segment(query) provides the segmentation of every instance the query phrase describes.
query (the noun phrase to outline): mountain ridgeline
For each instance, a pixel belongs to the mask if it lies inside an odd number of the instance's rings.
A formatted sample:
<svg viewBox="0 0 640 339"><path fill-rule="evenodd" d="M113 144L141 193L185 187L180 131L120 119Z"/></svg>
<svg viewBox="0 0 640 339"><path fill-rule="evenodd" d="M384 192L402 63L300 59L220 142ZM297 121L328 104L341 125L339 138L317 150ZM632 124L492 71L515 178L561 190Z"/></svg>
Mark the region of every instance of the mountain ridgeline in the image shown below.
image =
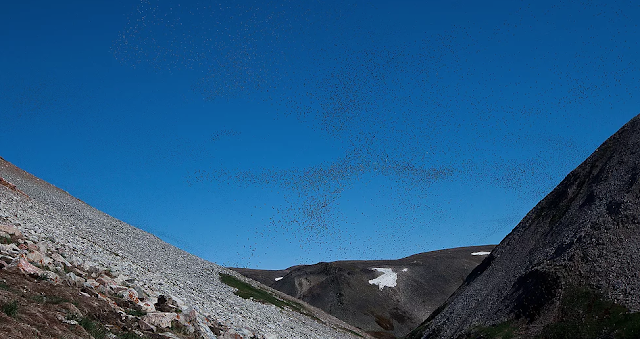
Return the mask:
<svg viewBox="0 0 640 339"><path fill-rule="evenodd" d="M565 178L558 186L531 210L517 226L467 278L454 294L422 324L407 338L505 338L510 337L537 338L640 338L640 318L636 312L640 310L640 140L640 115L626 124Z"/></svg>
<svg viewBox="0 0 640 339"><path fill-rule="evenodd" d="M311 304L340 319L365 331L376 338L393 338L405 336L451 295L467 276L495 246L488 245L448 249L417 254L397 260L361 260L326 262L310 265L295 266L284 270L261 270L234 268L238 273Z"/></svg>

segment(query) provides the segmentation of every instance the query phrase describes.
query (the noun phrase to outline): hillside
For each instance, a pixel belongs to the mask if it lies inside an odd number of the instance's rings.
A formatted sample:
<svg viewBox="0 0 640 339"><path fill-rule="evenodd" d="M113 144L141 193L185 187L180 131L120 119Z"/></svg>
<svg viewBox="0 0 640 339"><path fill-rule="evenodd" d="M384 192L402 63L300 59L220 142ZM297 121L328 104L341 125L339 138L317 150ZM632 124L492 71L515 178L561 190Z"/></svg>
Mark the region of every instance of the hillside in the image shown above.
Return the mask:
<svg viewBox="0 0 640 339"><path fill-rule="evenodd" d="M447 301L444 305L411 334L408 338L492 338L510 337L533 338L640 338L640 300L640 181L640 116L636 116L606 141L527 214L517 226L467 278L464 283Z"/></svg>
<svg viewBox="0 0 640 339"><path fill-rule="evenodd" d="M65 192L29 174L0 158L0 222L6 230L18 230L21 239L9 239L1 250L7 272L18 275L4 277L8 292L0 294L8 308L14 302L28 308L29 286L35 282L61 287L79 284L85 294L96 299L114 301L112 312L128 320L125 306L115 303L120 298L130 298L133 313L140 307L165 321L160 321L157 330L170 328L172 321L180 318L181 311L192 314L189 325L195 329L188 335L204 338L342 338L367 337L365 333L313 307L227 269L192 255L164 242L159 238L102 213ZM158 334L137 322L129 328L109 317L108 329L111 336L132 330L134 334L154 338ZM38 318L18 316L19 325L38 329ZM47 326L76 326L63 323L74 319L58 318L53 314L46 315L51 322ZM33 338L29 332L10 334L17 338ZM136 290L137 295L120 294L123 288ZM170 308L163 306L168 300L177 301ZM42 334L41 338L55 338L55 334ZM86 334L79 330L77 336L87 338ZM81 300L66 298L81 305ZM72 295L72 291L62 291L61 294ZM73 271L76 278L66 276ZM107 279L106 272L114 279ZM84 313L92 314L88 308Z"/></svg>
<svg viewBox="0 0 640 339"><path fill-rule="evenodd" d="M379 338L390 338L401 337L407 334L413 329L454 292L471 270L477 266L494 247L494 245L449 249L417 254L396 260L347 261L325 262L312 265L295 266L284 270L259 270L234 268L237 272L288 294L324 310L342 320L366 331L373 336Z"/></svg>

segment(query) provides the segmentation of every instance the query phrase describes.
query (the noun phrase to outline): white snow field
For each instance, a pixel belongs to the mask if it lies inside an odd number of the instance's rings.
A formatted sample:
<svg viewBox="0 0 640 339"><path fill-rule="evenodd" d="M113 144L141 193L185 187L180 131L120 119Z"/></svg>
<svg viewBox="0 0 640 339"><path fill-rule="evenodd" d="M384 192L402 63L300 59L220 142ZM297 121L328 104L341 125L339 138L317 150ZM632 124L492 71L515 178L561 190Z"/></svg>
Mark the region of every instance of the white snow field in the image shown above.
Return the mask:
<svg viewBox="0 0 640 339"><path fill-rule="evenodd" d="M397 284L397 275L392 269L388 268L373 268L371 269L383 273L382 275L374 279L367 281L373 285L378 285L380 290L383 290L384 287L395 287Z"/></svg>

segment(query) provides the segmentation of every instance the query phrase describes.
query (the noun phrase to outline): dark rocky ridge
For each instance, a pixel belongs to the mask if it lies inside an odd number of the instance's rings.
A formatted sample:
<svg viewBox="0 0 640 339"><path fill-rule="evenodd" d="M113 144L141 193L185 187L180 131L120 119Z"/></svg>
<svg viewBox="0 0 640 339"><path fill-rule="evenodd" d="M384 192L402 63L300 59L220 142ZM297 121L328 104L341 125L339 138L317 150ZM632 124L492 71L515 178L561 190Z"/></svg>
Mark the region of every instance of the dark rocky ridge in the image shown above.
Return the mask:
<svg viewBox="0 0 640 339"><path fill-rule="evenodd" d="M512 321L522 324L516 335L531 338L557 319L560 302L569 289L575 287L593 289L605 299L623 306L633 312L640 311L640 200L640 115L626 124L565 178L555 189L533 208L517 226L494 250L447 301L438 312L412 333L411 338L456 338L479 326L487 326Z"/></svg>
<svg viewBox="0 0 640 339"><path fill-rule="evenodd" d="M489 252L496 246L489 245L451 249L422 253L396 260L350 261L324 262L312 265L295 266L284 270L261 270L234 268L237 272L318 307L344 321L362 329L379 338L392 338L406 335L443 302L460 285L471 270L479 264L485 256L470 254L476 252ZM380 287L368 282L383 274L371 268L391 268L397 275L397 287Z"/></svg>

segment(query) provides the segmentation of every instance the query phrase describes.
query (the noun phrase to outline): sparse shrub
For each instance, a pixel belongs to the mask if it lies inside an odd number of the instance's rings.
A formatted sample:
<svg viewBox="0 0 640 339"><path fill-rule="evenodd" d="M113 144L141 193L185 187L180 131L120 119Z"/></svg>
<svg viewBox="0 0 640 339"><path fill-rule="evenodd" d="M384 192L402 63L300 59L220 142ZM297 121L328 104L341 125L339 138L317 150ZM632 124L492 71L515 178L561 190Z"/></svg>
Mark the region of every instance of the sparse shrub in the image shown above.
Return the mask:
<svg viewBox="0 0 640 339"><path fill-rule="evenodd" d="M66 302L69 302L69 300L65 298L58 296L47 296L46 298L46 302L52 304L58 304Z"/></svg>
<svg viewBox="0 0 640 339"><path fill-rule="evenodd" d="M133 332L126 332L118 335L118 338L121 339L144 339L147 337L142 337L137 334Z"/></svg>
<svg viewBox="0 0 640 339"><path fill-rule="evenodd" d="M5 304L2 307L3 312L8 316L13 317L15 317L17 315L18 311L18 304L16 300L13 301Z"/></svg>
<svg viewBox="0 0 640 339"><path fill-rule="evenodd" d="M255 287L231 275L221 273L220 276L221 281L227 285L237 289L236 290L235 294L245 299L251 299L260 302L272 304L282 308L287 304L285 302L277 298L268 292L264 290Z"/></svg>
<svg viewBox="0 0 640 339"><path fill-rule="evenodd" d="M311 317L317 319L317 318L307 311L301 304L291 301L280 299L267 291L261 289L253 286L250 284L242 281L231 275L220 273L220 280L227 285L236 288L237 290L235 294L245 299L248 299L267 304L272 304L280 308L284 308L287 307L297 312Z"/></svg>
<svg viewBox="0 0 640 339"><path fill-rule="evenodd" d="M96 339L105 339L108 332L106 328L99 323L94 321L87 317L83 317L78 321L79 325L85 329L88 333Z"/></svg>
<svg viewBox="0 0 640 339"><path fill-rule="evenodd" d="M39 295L34 295L28 298L38 303L45 303L46 301L46 297L43 295L41 295L37 294Z"/></svg>
<svg viewBox="0 0 640 339"><path fill-rule="evenodd" d="M131 309L126 309L125 312L129 315L139 317L145 316L147 313L147 312L143 310Z"/></svg>
<svg viewBox="0 0 640 339"><path fill-rule="evenodd" d="M598 338L615 338L628 339L640 337L640 313L632 313L625 307L607 300L599 292L583 287L571 287L565 292L561 302L558 321L545 327L539 338L581 338L585 339Z"/></svg>
<svg viewBox="0 0 640 339"><path fill-rule="evenodd" d="M170 327L171 331L175 333L184 335L188 335L193 334L188 331L187 327L182 324L177 320L173 320Z"/></svg>

